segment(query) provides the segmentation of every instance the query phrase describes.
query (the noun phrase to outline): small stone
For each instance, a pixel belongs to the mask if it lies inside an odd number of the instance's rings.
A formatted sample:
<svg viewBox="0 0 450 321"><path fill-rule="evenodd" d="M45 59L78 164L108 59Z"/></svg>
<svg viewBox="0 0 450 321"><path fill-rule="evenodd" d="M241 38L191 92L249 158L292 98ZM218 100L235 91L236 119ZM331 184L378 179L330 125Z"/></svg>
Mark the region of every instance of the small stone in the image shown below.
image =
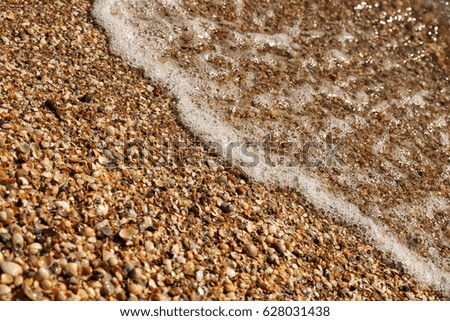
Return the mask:
<svg viewBox="0 0 450 321"><path fill-rule="evenodd" d="M224 292L227 293L231 292L235 292L236 289L234 285L232 284L228 284L230 283L224 285Z"/></svg>
<svg viewBox="0 0 450 321"><path fill-rule="evenodd" d="M4 171L2 170L0 170L0 181L6 181L10 179L9 175Z"/></svg>
<svg viewBox="0 0 450 321"><path fill-rule="evenodd" d="M42 245L39 243L34 243L30 244L28 248L30 253L30 254L34 255L38 253L42 250Z"/></svg>
<svg viewBox="0 0 450 321"><path fill-rule="evenodd" d="M231 268L227 268L226 271L227 277L228 275L231 279L232 278L236 276L236 272L235 270Z"/></svg>
<svg viewBox="0 0 450 321"><path fill-rule="evenodd" d="M270 225L268 228L268 232L271 234L276 234L277 230L275 225Z"/></svg>
<svg viewBox="0 0 450 321"><path fill-rule="evenodd" d="M52 281L51 281L47 279L48 280L43 280L40 284L44 291L48 291L52 289L53 283L52 285Z"/></svg>
<svg viewBox="0 0 450 321"><path fill-rule="evenodd" d="M90 227L86 227L84 230L84 235L88 237L91 237L95 235L95 230Z"/></svg>
<svg viewBox="0 0 450 321"><path fill-rule="evenodd" d="M78 276L78 264L73 262L72 263L68 263L66 267L68 274L72 276Z"/></svg>
<svg viewBox="0 0 450 321"><path fill-rule="evenodd" d="M118 264L118 260L116 256L111 256L108 260L109 265L112 266L116 266Z"/></svg>
<svg viewBox="0 0 450 321"><path fill-rule="evenodd" d="M108 205L104 204L100 204L96 209L96 213L99 215L106 215L108 213L109 207Z"/></svg>
<svg viewBox="0 0 450 321"><path fill-rule="evenodd" d="M142 290L142 286L138 284L134 283L130 283L127 288L128 288L128 290L131 294L138 295Z"/></svg>
<svg viewBox="0 0 450 321"><path fill-rule="evenodd" d="M93 98L93 94L90 93L86 93L85 95L79 98L80 101L86 103L87 103L91 102Z"/></svg>
<svg viewBox="0 0 450 321"><path fill-rule="evenodd" d="M218 166L215 162L211 160L207 160L206 162L209 168L213 169L217 167Z"/></svg>
<svg viewBox="0 0 450 321"><path fill-rule="evenodd" d="M3 284L9 284L14 282L14 280L13 276L10 276L12 275L6 273L2 273L0 277L0 283Z"/></svg>
<svg viewBox="0 0 450 321"><path fill-rule="evenodd" d="M0 284L0 295L4 295L10 293L11 291L10 287L6 285L2 284Z"/></svg>
<svg viewBox="0 0 450 321"><path fill-rule="evenodd" d="M181 293L180 289L177 287L172 287L171 289L170 287L169 294L172 298L173 297L180 295Z"/></svg>
<svg viewBox="0 0 450 321"><path fill-rule="evenodd" d="M63 201L56 201L55 204L57 207L65 211L68 211L70 209L70 205L67 202Z"/></svg>
<svg viewBox="0 0 450 321"><path fill-rule="evenodd" d="M14 277L20 274L22 274L22 268L19 264L9 261L4 261L0 263L0 265L1 269L6 273L7 273Z"/></svg>
<svg viewBox="0 0 450 321"><path fill-rule="evenodd" d="M50 276L50 273L48 269L43 267L38 268L37 277L40 280L48 280Z"/></svg>
<svg viewBox="0 0 450 321"><path fill-rule="evenodd" d="M281 240L277 241L276 241L274 245L274 249L280 254L284 254L285 250L286 252L286 247L285 243Z"/></svg>
<svg viewBox="0 0 450 321"><path fill-rule="evenodd" d="M224 184L226 184L228 181L228 179L226 175L222 175L221 177L220 175L219 181Z"/></svg>
<svg viewBox="0 0 450 321"><path fill-rule="evenodd" d="M198 270L196 273L196 278L197 282L201 282L202 281L204 276L203 271L204 270Z"/></svg>
<svg viewBox="0 0 450 321"><path fill-rule="evenodd" d="M228 203L221 205L221 210L225 213L232 213L234 210L234 208L232 204Z"/></svg>
<svg viewBox="0 0 450 321"><path fill-rule="evenodd" d="M258 251L257 247L253 244L251 243L246 243L244 247L244 252L250 257L255 257L257 255Z"/></svg>
<svg viewBox="0 0 450 321"><path fill-rule="evenodd" d="M414 300L415 298L414 294L411 292L405 292L405 295L408 300Z"/></svg>

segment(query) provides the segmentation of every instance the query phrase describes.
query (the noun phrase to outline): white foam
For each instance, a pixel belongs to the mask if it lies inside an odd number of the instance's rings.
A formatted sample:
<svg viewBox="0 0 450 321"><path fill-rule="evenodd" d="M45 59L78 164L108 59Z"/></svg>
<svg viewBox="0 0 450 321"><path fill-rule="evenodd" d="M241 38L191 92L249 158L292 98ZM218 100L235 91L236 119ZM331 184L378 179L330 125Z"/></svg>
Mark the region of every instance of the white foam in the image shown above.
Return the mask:
<svg viewBox="0 0 450 321"><path fill-rule="evenodd" d="M178 109L182 120L192 131L206 140L216 142L225 147L234 142L243 142L245 134L222 120L219 114L202 94L210 90L221 95L233 97L239 102L239 88L230 86L225 90L206 76L217 74L206 67L198 67L194 73L183 69L174 61L163 59L161 54L178 35L183 26L195 30L198 41L208 41L215 24L202 18L188 19L188 14L179 1L164 1L163 3L174 8L186 21L175 21L181 25L175 26L158 15L151 3L147 15L155 15L152 27L160 37L148 35L142 37L136 29L140 22L145 25L145 21L139 21L120 0L95 0L93 8L93 13L99 23L104 27L111 38L111 47L114 52L122 56L133 66L143 68L147 76L167 86L179 98ZM378 249L387 252L421 282L450 294L450 277L449 273L423 258L399 242L389 229L370 218L370 213L362 213L357 206L330 192L322 181L306 169L299 167L272 167L261 160L256 166L242 168L245 172L259 181L270 184L275 184L296 189L306 196L309 201L336 217L352 225L356 224ZM322 83L315 91L310 85L290 90L291 98L299 98L298 108L312 102L315 94L323 94L341 99L345 103L360 111L368 105L368 96L362 89L353 99L344 88L328 83ZM245 44L250 40L257 47L270 46L285 50L295 55L293 36L286 34L260 34L256 33L240 34L234 30L235 41ZM424 91L407 96L403 96L402 103L423 106L428 93ZM257 96L260 103L267 106L274 102L276 95L269 94ZM335 118L332 123L346 132L353 132L351 126ZM248 159L241 153L239 148L234 148L234 160L237 164ZM340 62L348 62L348 57L339 50L331 52ZM403 176L390 162L384 160L388 171L391 170L393 175ZM243 9L243 1L236 1L236 11L239 16ZM389 104L382 102L374 110L384 111ZM365 173L355 179L370 181ZM266 59L257 55L253 47L254 59ZM383 145L373 148L377 152L383 151ZM434 213L436 207L432 201L430 213ZM313 57L308 57L310 64L316 63ZM322 31L317 31L315 36L319 37L323 36ZM308 127L307 116L303 126ZM365 9L361 2L359 10ZM219 48L214 54L221 54ZM257 127L255 123L247 128ZM206 63L207 57L200 59ZM254 128L263 132L263 128ZM197 100L202 106L197 105Z"/></svg>

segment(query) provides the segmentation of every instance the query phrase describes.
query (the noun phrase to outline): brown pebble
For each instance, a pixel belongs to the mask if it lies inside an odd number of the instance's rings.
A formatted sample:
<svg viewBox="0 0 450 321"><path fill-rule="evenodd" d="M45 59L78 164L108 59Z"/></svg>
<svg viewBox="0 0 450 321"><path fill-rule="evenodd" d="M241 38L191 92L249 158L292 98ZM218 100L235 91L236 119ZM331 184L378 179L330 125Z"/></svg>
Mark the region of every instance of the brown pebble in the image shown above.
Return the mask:
<svg viewBox="0 0 450 321"><path fill-rule="evenodd" d="M48 100L44 102L44 106L51 110L52 111L56 109L56 103L55 101L50 99L51 100Z"/></svg>
<svg viewBox="0 0 450 321"><path fill-rule="evenodd" d="M134 283L130 283L128 286L128 290L131 294L138 295L142 290L142 286L141 286L138 284Z"/></svg>
<svg viewBox="0 0 450 321"><path fill-rule="evenodd" d="M0 295L2 295L10 293L11 291L10 287L6 286L8 285L0 284Z"/></svg>
<svg viewBox="0 0 450 321"><path fill-rule="evenodd" d="M247 243L246 245L245 243L244 249L245 253L250 257L255 257L257 255L258 251L257 247L253 244L251 243Z"/></svg>
<svg viewBox="0 0 450 321"><path fill-rule="evenodd" d="M235 292L236 289L234 285L232 284L225 284L224 287L224 292L226 293Z"/></svg>
<svg viewBox="0 0 450 321"><path fill-rule="evenodd" d="M279 254L284 254L284 253L286 250L286 246L284 242L280 240L276 242L275 241L274 248Z"/></svg>
<svg viewBox="0 0 450 321"><path fill-rule="evenodd" d="M232 204L228 203L224 204L220 207L221 209L224 213L232 213L234 210L234 208Z"/></svg>
<svg viewBox="0 0 450 321"><path fill-rule="evenodd" d="M86 93L85 95L79 98L80 101L86 103L87 103L91 102L93 98L93 94L90 93Z"/></svg>
<svg viewBox="0 0 450 321"><path fill-rule="evenodd" d="M180 295L180 293L181 293L179 288L177 287L173 287L168 291L170 292L168 292L171 297L174 297Z"/></svg>

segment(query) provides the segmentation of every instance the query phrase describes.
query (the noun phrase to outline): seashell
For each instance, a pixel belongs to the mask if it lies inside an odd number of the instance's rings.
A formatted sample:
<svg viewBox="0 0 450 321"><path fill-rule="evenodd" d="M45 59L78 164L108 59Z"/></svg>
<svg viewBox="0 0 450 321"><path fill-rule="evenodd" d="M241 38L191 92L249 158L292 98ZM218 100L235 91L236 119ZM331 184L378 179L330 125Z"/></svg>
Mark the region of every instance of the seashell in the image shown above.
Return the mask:
<svg viewBox="0 0 450 321"><path fill-rule="evenodd" d="M132 240L135 234L135 230L133 228L129 227L120 230L119 235L123 240L128 241Z"/></svg>
<svg viewBox="0 0 450 321"><path fill-rule="evenodd" d="M19 145L19 151L25 154L29 153L31 148L30 149L30 145L26 143L22 143L24 144Z"/></svg>
<svg viewBox="0 0 450 321"><path fill-rule="evenodd" d="M65 211L68 211L70 209L70 205L65 201L56 201L55 204L57 207Z"/></svg>
<svg viewBox="0 0 450 321"><path fill-rule="evenodd" d="M13 234L12 240L13 246L17 249L19 249L23 247L24 241L23 237L19 232L18 234L17 232Z"/></svg>

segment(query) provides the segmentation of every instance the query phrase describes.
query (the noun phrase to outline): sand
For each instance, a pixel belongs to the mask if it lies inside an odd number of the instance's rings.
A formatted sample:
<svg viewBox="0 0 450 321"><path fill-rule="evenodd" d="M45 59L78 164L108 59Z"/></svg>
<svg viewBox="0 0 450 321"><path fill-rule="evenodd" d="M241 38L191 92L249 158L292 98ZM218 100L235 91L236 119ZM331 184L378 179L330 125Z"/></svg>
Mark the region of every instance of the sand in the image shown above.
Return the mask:
<svg viewBox="0 0 450 321"><path fill-rule="evenodd" d="M271 189L253 182L240 171L212 154L180 124L176 112L176 99L165 90L109 52L107 39L89 14L91 6L90 1L7 1L0 2L0 222L0 299L6 300L433 300L445 298L431 289L424 288L387 257L374 249L350 228L334 221L293 191Z"/></svg>

